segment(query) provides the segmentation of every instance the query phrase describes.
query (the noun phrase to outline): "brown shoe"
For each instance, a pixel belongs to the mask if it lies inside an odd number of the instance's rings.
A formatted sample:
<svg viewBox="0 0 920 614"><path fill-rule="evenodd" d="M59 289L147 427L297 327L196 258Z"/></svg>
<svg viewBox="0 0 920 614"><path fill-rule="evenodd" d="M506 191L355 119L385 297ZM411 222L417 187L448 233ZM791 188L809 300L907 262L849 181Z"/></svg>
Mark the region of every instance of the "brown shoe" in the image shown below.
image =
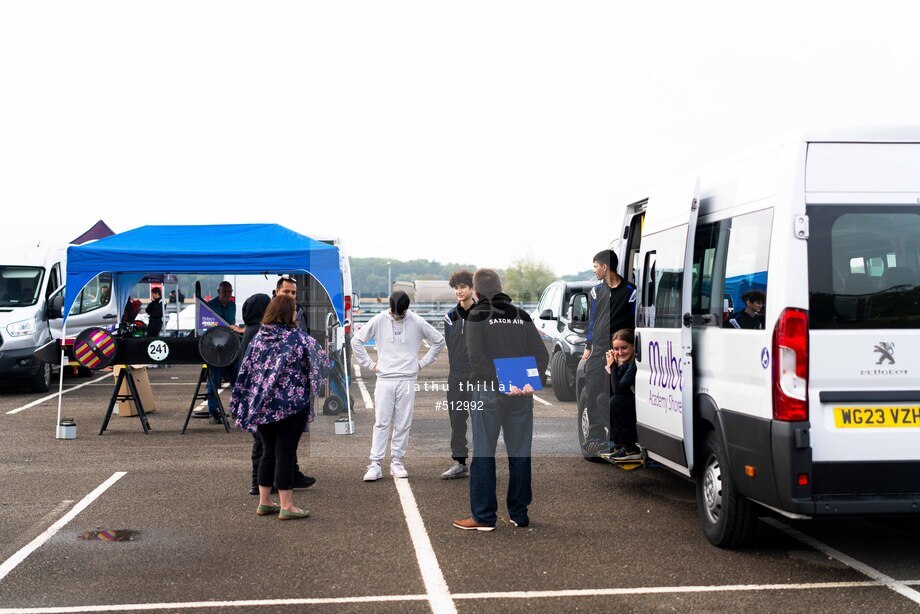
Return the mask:
<svg viewBox="0 0 920 614"><path fill-rule="evenodd" d="M453 526L460 529L466 530L489 531L493 531L496 527L480 524L472 518L468 518L464 519L453 520Z"/></svg>

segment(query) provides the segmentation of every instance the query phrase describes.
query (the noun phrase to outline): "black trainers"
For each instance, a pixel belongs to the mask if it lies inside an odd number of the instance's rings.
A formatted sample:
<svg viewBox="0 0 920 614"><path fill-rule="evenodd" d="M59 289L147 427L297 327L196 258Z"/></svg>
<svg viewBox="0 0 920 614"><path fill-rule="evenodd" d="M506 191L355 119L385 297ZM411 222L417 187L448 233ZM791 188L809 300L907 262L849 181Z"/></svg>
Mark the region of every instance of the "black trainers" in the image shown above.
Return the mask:
<svg viewBox="0 0 920 614"><path fill-rule="evenodd" d="M613 453L610 457L614 462L631 462L639 460L642 458L641 451L637 446L624 446Z"/></svg>
<svg viewBox="0 0 920 614"><path fill-rule="evenodd" d="M294 489L305 489L310 487L315 484L317 478L300 473L296 474L294 477L292 487Z"/></svg>
<svg viewBox="0 0 920 614"><path fill-rule="evenodd" d="M209 424L214 425L219 424L223 424L223 422L219 416L211 415L209 417Z"/></svg>

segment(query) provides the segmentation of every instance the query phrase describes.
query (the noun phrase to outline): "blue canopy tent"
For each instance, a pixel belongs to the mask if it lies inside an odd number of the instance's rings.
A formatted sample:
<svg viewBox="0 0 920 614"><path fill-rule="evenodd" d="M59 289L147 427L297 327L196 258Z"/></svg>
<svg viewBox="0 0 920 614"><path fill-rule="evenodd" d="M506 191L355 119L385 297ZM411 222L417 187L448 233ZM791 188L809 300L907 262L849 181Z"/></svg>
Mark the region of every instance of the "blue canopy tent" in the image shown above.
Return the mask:
<svg viewBox="0 0 920 614"><path fill-rule="evenodd" d="M226 273L247 274L302 272L309 273L323 286L330 298L340 323L344 323L344 304L338 248L312 239L276 224L241 224L235 225L146 226L107 237L86 245L68 247L67 256L66 293L63 314L68 314L81 289L100 273L109 272L118 276L118 307L123 306L133 286L147 273Z"/></svg>
<svg viewBox="0 0 920 614"><path fill-rule="evenodd" d="M337 247L320 242L276 224L229 224L219 225L145 226L107 237L85 245L70 246L67 253L66 290L63 312L65 320L79 293L95 276L106 272L113 274L118 308L124 306L132 288L148 273L252 274L304 272L312 275L328 294L339 323L344 325L345 315L339 251ZM346 399L346 407L350 410L350 399ZM58 417L60 421L60 395Z"/></svg>

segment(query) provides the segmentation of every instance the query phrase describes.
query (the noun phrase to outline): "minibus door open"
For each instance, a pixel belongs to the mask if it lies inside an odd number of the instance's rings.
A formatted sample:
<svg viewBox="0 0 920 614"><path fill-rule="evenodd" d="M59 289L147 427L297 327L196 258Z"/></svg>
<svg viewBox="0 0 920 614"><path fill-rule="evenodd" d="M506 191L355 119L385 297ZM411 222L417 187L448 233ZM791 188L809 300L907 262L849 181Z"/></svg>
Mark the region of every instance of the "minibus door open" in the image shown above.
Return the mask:
<svg viewBox="0 0 920 614"><path fill-rule="evenodd" d="M699 181L695 175L681 181L664 185L651 193L646 210L639 261L639 294L637 310L636 349L637 370L636 387L637 428L640 445L649 452L650 457L689 477L693 464L693 408L691 314L692 282L692 254L699 203Z"/></svg>

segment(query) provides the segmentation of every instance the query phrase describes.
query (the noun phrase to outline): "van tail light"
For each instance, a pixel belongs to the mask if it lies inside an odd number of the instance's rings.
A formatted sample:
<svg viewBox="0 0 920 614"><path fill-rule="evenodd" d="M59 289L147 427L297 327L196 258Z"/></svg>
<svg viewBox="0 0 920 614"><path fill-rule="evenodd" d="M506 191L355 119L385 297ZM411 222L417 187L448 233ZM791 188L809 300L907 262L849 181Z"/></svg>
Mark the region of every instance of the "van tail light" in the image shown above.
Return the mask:
<svg viewBox="0 0 920 614"><path fill-rule="evenodd" d="M344 327L345 333L347 335L351 333L352 309L352 296L349 295L344 297L344 307L346 323Z"/></svg>
<svg viewBox="0 0 920 614"><path fill-rule="evenodd" d="M798 309L785 309L780 315L775 328L773 338L773 418L782 421L804 421L808 419L808 396L807 392L808 374L808 319L806 311Z"/></svg>

